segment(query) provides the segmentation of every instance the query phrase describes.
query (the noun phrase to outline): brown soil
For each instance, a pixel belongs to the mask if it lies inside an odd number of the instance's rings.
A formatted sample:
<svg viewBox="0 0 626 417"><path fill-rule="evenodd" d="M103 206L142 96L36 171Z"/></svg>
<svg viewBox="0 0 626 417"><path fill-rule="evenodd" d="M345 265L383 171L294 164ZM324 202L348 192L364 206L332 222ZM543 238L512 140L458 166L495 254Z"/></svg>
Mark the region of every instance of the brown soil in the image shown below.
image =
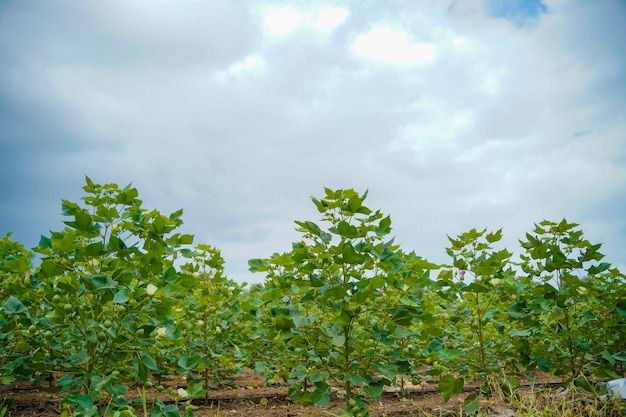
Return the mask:
<svg viewBox="0 0 626 417"><path fill-rule="evenodd" d="M329 411L328 407L305 407L291 402L287 396L287 387L283 385L266 386L263 378L250 370L234 378L238 388L227 388L210 391L208 400L194 399L193 404L199 407L193 411L197 417L268 417L272 416L287 417L316 417L340 414L345 406L345 400L339 395L333 396L329 406L336 406ZM452 397L448 403L444 403L441 394L436 391L436 383L430 383L417 387L411 387L408 395L402 397L396 392L385 392L380 399L370 404L369 409L372 417L388 416L389 417L433 415L440 416L457 416L463 407L464 394ZM10 417L31 416L44 417L59 416L61 412L59 403L61 396L34 389L29 385L22 382L0 387L0 406L3 398L9 407ZM497 401L481 404L481 407L493 410L493 416L514 415L507 405ZM175 403L175 397L162 391L157 397L165 403ZM163 386L170 387L174 390L184 386L184 381L170 381ZM148 395L149 400L155 399L156 391L151 391ZM128 397L137 397L136 392L131 388ZM181 412L184 408L184 400L180 404ZM548 381L538 379L539 383Z"/></svg>

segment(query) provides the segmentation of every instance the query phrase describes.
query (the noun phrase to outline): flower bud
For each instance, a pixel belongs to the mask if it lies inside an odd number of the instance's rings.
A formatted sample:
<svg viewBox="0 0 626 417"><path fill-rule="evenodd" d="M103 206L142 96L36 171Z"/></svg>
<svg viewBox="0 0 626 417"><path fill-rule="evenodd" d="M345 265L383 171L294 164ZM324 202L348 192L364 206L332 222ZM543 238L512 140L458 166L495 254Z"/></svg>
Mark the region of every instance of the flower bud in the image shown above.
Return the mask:
<svg viewBox="0 0 626 417"><path fill-rule="evenodd" d="M157 330L157 337L161 338L166 336L166 328L162 327L159 327Z"/></svg>
<svg viewBox="0 0 626 417"><path fill-rule="evenodd" d="M146 288L146 291L149 296L153 296L156 292L158 288L158 287L152 284L148 284Z"/></svg>

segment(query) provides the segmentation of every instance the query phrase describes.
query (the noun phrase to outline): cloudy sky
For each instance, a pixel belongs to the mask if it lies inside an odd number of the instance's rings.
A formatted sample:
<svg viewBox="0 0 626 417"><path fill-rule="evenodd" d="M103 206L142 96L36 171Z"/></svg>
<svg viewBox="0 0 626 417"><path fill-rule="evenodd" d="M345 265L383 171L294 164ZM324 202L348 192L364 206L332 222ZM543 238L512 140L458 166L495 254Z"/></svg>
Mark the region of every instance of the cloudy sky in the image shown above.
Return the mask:
<svg viewBox="0 0 626 417"><path fill-rule="evenodd" d="M223 251L228 275L237 281L260 282L264 277L247 272L247 260L289 250L297 236L293 221L319 219L309 196L323 197L323 187L370 190L366 205L391 215L397 243L435 262L446 262L447 238L473 228L504 229L506 247L517 252L517 241L541 219L577 221L591 242L603 243L607 261L626 266L626 29L626 3L619 0L491 0L331 1L193 0L31 1L5 0L0 3L0 235L13 231L13 237L30 247L51 230L61 230L60 199L79 200L85 174L97 182L136 186L146 206L168 214L183 207L184 232L196 234L196 243L211 243Z"/></svg>

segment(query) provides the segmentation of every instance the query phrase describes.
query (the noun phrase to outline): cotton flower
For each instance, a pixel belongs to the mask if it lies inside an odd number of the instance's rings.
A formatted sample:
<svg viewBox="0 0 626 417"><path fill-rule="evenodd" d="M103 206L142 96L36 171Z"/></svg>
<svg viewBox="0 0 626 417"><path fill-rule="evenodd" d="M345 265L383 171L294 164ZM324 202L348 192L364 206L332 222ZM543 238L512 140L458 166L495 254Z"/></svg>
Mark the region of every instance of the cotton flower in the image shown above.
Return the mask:
<svg viewBox="0 0 626 417"><path fill-rule="evenodd" d="M189 396L188 391L182 388L178 388L177 393L178 398L186 398Z"/></svg>
<svg viewBox="0 0 626 417"><path fill-rule="evenodd" d="M146 288L146 291L149 296L153 296L156 292L158 288L158 287L152 284L148 284Z"/></svg>
<svg viewBox="0 0 626 417"><path fill-rule="evenodd" d="M161 327L157 329L157 337L165 337L166 335L166 328L162 327Z"/></svg>
<svg viewBox="0 0 626 417"><path fill-rule="evenodd" d="M491 281L491 283L494 287L499 285L501 282L501 280L497 278L493 278Z"/></svg>

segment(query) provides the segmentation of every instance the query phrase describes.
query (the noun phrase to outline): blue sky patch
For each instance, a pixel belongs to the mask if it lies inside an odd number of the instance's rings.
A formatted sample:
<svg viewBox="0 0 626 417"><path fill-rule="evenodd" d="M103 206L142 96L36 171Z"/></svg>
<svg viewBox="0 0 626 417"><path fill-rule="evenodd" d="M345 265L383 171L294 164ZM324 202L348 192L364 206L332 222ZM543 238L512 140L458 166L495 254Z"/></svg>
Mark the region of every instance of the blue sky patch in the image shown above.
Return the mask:
<svg viewBox="0 0 626 417"><path fill-rule="evenodd" d="M485 4L488 15L494 18L503 18L509 20L518 26L521 27L533 22L543 14L547 12L547 7L542 2L542 0L485 0Z"/></svg>

